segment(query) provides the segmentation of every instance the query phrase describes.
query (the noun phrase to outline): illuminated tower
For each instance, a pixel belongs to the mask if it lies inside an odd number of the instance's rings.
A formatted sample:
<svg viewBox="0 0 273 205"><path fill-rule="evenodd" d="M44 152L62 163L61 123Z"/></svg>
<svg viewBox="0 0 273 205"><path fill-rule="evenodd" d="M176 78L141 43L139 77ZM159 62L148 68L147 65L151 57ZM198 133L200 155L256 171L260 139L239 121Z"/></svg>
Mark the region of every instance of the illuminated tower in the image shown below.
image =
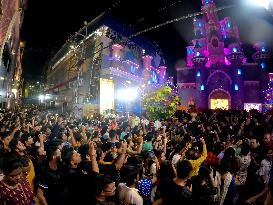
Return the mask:
<svg viewBox="0 0 273 205"><path fill-rule="evenodd" d="M257 63L258 63L259 67L258 75L259 79L259 86L261 91L260 94L260 100L263 102L266 96L265 95L262 91L266 90L268 87L268 72L267 61L269 58L270 57L268 51L267 51L265 43L261 42L257 42L259 43L254 44L254 49L255 47L256 51L252 56L253 60Z"/></svg>
<svg viewBox="0 0 273 205"><path fill-rule="evenodd" d="M143 61L143 76L144 82L145 82L149 83L149 79L150 79L152 75L151 69L152 65L151 67L151 62L153 58L153 57L149 55L146 55L142 57Z"/></svg>
<svg viewBox="0 0 273 205"><path fill-rule="evenodd" d="M216 10L216 6L213 0L202 0L203 5L202 8L203 16L203 20L205 23L205 28L207 39L207 50L209 54L209 60L210 60L212 64L219 63L223 63L225 62L224 51L224 40L221 34L221 28Z"/></svg>

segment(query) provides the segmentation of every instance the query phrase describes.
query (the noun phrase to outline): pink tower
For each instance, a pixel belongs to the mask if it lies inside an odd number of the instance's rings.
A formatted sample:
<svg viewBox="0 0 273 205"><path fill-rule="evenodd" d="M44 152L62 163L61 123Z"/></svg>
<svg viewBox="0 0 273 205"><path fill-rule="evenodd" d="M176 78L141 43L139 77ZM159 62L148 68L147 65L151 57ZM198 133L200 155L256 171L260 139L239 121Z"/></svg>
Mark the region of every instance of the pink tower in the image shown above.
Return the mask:
<svg viewBox="0 0 273 205"><path fill-rule="evenodd" d="M151 77L151 62L153 58L153 57L149 55L146 55L142 57L143 61L143 75L144 81L148 81Z"/></svg>
<svg viewBox="0 0 273 205"><path fill-rule="evenodd" d="M115 59L120 59L121 55L121 51L123 48L123 46L119 44L113 44L112 47L112 58Z"/></svg>
<svg viewBox="0 0 273 205"><path fill-rule="evenodd" d="M216 10L216 6L213 0L202 0L203 4L202 8L203 16L203 20L205 23L205 27L207 38L207 49L209 54L209 58L212 64L219 63L225 63L224 46L224 41L221 34L221 27Z"/></svg>
<svg viewBox="0 0 273 205"><path fill-rule="evenodd" d="M166 71L167 67L165 66L160 66L159 69L159 78L160 84L165 82L166 80Z"/></svg>

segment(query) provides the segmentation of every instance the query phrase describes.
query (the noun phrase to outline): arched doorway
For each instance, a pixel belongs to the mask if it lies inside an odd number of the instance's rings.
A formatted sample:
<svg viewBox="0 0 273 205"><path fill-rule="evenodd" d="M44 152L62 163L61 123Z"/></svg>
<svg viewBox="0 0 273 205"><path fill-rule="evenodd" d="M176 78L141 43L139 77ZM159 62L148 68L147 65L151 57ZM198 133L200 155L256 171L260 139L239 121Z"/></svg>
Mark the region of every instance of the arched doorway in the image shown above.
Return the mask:
<svg viewBox="0 0 273 205"><path fill-rule="evenodd" d="M210 109L230 109L231 107L231 98L229 92L223 89L214 89L210 94L208 98L208 101L209 105L208 105Z"/></svg>

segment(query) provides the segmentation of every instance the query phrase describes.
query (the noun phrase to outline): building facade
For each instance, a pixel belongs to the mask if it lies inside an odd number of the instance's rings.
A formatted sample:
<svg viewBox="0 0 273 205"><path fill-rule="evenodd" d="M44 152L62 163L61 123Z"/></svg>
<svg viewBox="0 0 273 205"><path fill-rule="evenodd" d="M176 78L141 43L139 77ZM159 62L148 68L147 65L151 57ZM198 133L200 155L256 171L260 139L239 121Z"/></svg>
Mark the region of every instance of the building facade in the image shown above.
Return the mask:
<svg viewBox="0 0 273 205"><path fill-rule="evenodd" d="M141 102L140 98L142 92L153 87L159 86L166 81L166 68L162 62L162 58L157 53L157 46L153 44L141 37L136 37L132 39L127 39L127 37L134 33L131 29L121 23L116 21L114 18L104 14L98 17L76 33L73 38L67 41L60 50L50 62L48 67L47 76L47 85L46 94L51 94L51 101L55 101L56 106L66 106L69 108L76 104L91 104L100 109L100 111L108 109L115 109L123 111L127 110L140 112ZM123 90L127 90L128 94Z"/></svg>
<svg viewBox="0 0 273 205"><path fill-rule="evenodd" d="M242 50L238 27L229 17L219 20L216 10L216 6L213 0L202 0L202 10L203 14L202 18L194 18L193 22L194 26L194 33L195 37L192 41L193 45L187 46L187 66L176 68L177 74L178 92L182 99L182 104L187 106L189 101L194 102L197 107L204 108L216 109L220 108L225 109L229 109L242 108L249 109L253 108L261 110L262 105L265 101L265 93L263 91L268 89L269 75L267 65L267 60L269 57L265 44L260 42L253 45L256 51L252 56L252 59L247 59ZM252 63L247 62L252 61Z"/></svg>
<svg viewBox="0 0 273 205"><path fill-rule="evenodd" d="M22 65L21 63L22 59L22 55L24 47L24 43L20 43L20 31L27 2L23 0L2 0L0 6L1 13L0 18L0 101L2 106L10 108L20 101L20 98L22 94Z"/></svg>

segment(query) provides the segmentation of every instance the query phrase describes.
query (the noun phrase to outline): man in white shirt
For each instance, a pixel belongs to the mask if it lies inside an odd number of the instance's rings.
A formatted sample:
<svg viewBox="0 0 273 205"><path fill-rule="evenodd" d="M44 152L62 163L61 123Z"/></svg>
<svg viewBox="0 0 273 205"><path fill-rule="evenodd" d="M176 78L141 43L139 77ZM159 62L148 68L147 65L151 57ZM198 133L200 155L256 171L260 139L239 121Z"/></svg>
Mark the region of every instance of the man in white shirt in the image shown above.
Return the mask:
<svg viewBox="0 0 273 205"><path fill-rule="evenodd" d="M258 169L257 174L263 178L264 183L268 183L270 175L270 171L272 166L272 159L273 153L272 149L268 149L267 153L267 157L261 161L261 166L259 170Z"/></svg>
<svg viewBox="0 0 273 205"><path fill-rule="evenodd" d="M137 166L124 166L121 170L121 181L125 183L119 183L117 190L119 201L125 204L143 205L143 199L138 192L138 189L136 189L137 183L139 179L139 174Z"/></svg>
<svg viewBox="0 0 273 205"><path fill-rule="evenodd" d="M132 204L139 205L143 205L143 200L141 196L139 194L137 189L135 188L127 187L125 183L120 183L117 190L118 192L119 199L121 202L125 202L125 204Z"/></svg>

